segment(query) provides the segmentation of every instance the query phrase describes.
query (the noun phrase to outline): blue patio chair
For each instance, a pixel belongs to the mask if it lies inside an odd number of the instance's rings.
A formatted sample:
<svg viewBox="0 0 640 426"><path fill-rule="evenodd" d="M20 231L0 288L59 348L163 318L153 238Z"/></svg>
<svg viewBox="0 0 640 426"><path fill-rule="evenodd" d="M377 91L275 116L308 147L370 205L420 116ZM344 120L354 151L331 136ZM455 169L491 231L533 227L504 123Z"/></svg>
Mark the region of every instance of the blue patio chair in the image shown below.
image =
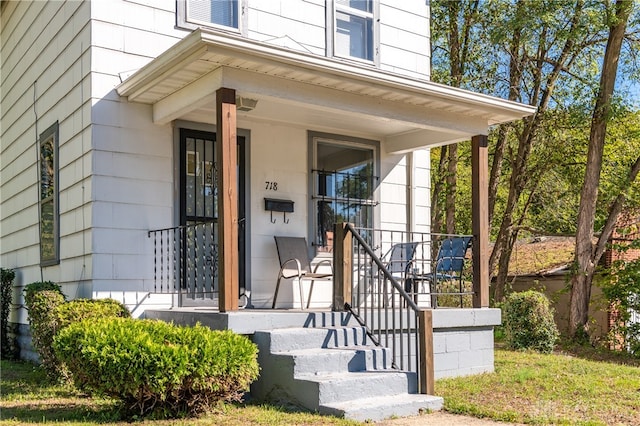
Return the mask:
<svg viewBox="0 0 640 426"><path fill-rule="evenodd" d="M301 237L290 237L274 236L275 240L279 259L280 267L272 305L273 310L276 306L280 283L282 279L297 279L299 288L301 308L304 309L304 300L302 284L302 280L310 280L311 282L306 308L309 308L314 285L315 281L331 281L333 276L332 262L327 259L320 261L312 270L310 260L308 254L308 246L305 238ZM326 264L331 268L331 272L327 273L318 272L318 267Z"/></svg>
<svg viewBox="0 0 640 426"><path fill-rule="evenodd" d="M467 236L463 237L448 237L442 241L438 253L431 281L432 286L431 291L436 294L432 298L432 307L437 306L437 291L435 291L439 282L446 281L457 281L460 293L463 293L463 272L466 253L472 241L472 237ZM460 294L460 300L462 305L462 294Z"/></svg>
<svg viewBox="0 0 640 426"><path fill-rule="evenodd" d="M387 270L403 287L406 292L411 293L416 282L414 270L415 268L415 256L417 248L422 243L418 242L395 243L381 259Z"/></svg>

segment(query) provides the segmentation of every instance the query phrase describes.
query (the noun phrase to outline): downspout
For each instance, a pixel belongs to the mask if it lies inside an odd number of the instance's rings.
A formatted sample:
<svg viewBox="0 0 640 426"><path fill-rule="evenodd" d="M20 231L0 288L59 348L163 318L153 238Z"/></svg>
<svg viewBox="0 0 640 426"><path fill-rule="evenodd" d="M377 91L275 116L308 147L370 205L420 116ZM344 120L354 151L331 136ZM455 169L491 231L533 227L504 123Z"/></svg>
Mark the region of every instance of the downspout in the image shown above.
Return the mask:
<svg viewBox="0 0 640 426"><path fill-rule="evenodd" d="M41 175L40 166L41 159L39 134L38 133L38 116L36 107L37 95L36 85L38 84L36 79L33 84L33 110L35 118L34 126L35 130L36 163L37 183L37 205L38 225L39 247L41 244L40 238L42 234L42 227L40 199L41 183ZM41 253L40 246L39 249L39 266L41 278L41 282L44 282L43 273L43 269L41 259L40 260Z"/></svg>

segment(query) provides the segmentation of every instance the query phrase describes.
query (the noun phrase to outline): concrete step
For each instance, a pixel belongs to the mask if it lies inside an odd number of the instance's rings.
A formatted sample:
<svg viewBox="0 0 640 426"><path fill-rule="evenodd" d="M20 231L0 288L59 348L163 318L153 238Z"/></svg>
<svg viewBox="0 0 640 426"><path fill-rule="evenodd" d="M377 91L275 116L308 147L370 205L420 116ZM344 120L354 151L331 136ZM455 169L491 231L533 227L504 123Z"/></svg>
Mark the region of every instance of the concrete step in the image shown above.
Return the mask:
<svg viewBox="0 0 640 426"><path fill-rule="evenodd" d="M318 410L320 406L335 402L343 401L351 397L366 398L412 393L417 393L415 374L396 370L374 371L367 371L311 375L307 375L296 377L294 386L298 389L296 393L300 400L308 407Z"/></svg>
<svg viewBox="0 0 640 426"><path fill-rule="evenodd" d="M441 409L443 405L443 398L435 396L419 394L400 394L391 396L379 396L368 398L363 398L330 403L321 405L318 410L320 413L360 421L377 421L393 417L397 417L414 416L425 410L432 411L436 411Z"/></svg>
<svg viewBox="0 0 640 426"><path fill-rule="evenodd" d="M308 374L316 375L321 374L347 372L386 370L392 368L392 356L390 350L383 347L367 346L332 348L318 349L305 349L276 353L272 353L276 363L283 367L287 366L295 377Z"/></svg>
<svg viewBox="0 0 640 426"><path fill-rule="evenodd" d="M369 341L364 328L359 326L353 327L348 326L344 327L340 327L322 328L285 328L266 331L256 331L254 334L254 342L260 346L268 348L271 353L275 353L306 349L331 348L358 346L368 345Z"/></svg>

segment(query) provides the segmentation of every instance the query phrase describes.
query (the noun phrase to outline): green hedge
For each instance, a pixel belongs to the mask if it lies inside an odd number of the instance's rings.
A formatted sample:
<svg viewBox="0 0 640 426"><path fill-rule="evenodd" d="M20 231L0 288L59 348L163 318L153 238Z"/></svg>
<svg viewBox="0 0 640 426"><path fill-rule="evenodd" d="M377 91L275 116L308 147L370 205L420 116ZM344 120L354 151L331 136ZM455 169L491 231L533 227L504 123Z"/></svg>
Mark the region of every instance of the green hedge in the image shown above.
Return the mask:
<svg viewBox="0 0 640 426"><path fill-rule="evenodd" d="M3 359L15 359L15 345L10 342L8 336L10 331L9 326L9 318L12 301L13 282L15 277L15 273L13 270L9 269L0 268L0 346L1 350L0 357Z"/></svg>
<svg viewBox="0 0 640 426"><path fill-rule="evenodd" d="M25 305L28 311L32 341L33 346L39 354L41 364L48 376L52 379L58 379L62 374L60 369L60 365L52 348L53 339L57 330L57 321L55 313L56 308L65 302L65 298L59 285L49 281L43 282L36 282L28 284L24 290Z"/></svg>
<svg viewBox="0 0 640 426"><path fill-rule="evenodd" d="M532 349L544 353L550 353L554 348L555 344L559 337L559 333L554 320L553 312L548 299L545 295L536 291L531 291L511 293L506 299L503 306L505 341L511 349Z"/></svg>
<svg viewBox="0 0 640 426"><path fill-rule="evenodd" d="M66 303L57 306L55 313L57 325L57 331L62 329L73 323L79 322L86 319L109 318L114 318L119 317L124 318L131 317L129 310L121 303L113 299L75 299Z"/></svg>
<svg viewBox="0 0 640 426"><path fill-rule="evenodd" d="M257 347L247 338L229 331L214 331L200 325L192 327L180 327L159 321L126 319L101 319L72 324L60 332L55 340L54 347L58 356L64 361L71 371L75 383L80 389L120 399L129 416L143 416L172 417L201 414L210 410L220 401L238 400L258 376Z"/></svg>
<svg viewBox="0 0 640 426"><path fill-rule="evenodd" d="M39 355L41 363L47 374L51 379L69 381L69 372L64 363L58 358L53 349L53 339L58 332L69 325L87 319L92 319L114 317L130 317L130 311L121 303L112 299L76 299L66 302L59 285L51 281L30 283L25 289L25 304L28 310L32 337L32 343Z"/></svg>

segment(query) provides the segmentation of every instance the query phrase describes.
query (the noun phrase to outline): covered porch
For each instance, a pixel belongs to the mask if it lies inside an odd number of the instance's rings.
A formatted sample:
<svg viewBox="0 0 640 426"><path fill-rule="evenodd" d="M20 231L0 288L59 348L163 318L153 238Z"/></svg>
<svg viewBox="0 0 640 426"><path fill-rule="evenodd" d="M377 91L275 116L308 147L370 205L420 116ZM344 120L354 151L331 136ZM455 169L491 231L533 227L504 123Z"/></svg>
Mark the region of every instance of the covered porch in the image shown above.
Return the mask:
<svg viewBox="0 0 640 426"><path fill-rule="evenodd" d="M425 171L416 168L417 153L424 148L471 140L473 160L473 207L472 230L473 276L472 307L488 307L488 290L487 135L489 126L522 118L533 113L532 107L420 80L403 77L367 67L255 41L197 30L131 76L117 87L117 92L129 101L151 105L151 121L160 126L178 122L215 124L216 152L217 216L215 222L215 249L217 289L213 286L221 313L237 311L239 294L238 229L246 227L250 252L248 259L249 278L244 288L254 293L272 294L271 289L262 290L258 273L262 276L266 260L255 254L257 247L283 231L258 228L256 211L263 215L263 208L254 206L274 193L262 195L256 186L265 182L255 176L250 183L252 216L241 217L238 212L238 135L241 129L247 129L284 126L370 139L379 141L382 170L391 161L404 166L402 213L388 213L384 203L400 186L384 188L385 179L396 170L382 171L376 198L384 205L376 210L376 228L429 233L428 207L416 200L428 197L428 183L420 188L417 182ZM286 229L288 234L313 235L311 214L307 211L308 219ZM275 195L304 204L313 195L310 189L307 194L279 192ZM168 219L167 228L182 226L175 217ZM267 273L262 282L275 281L275 273ZM259 160L253 157L249 166L254 171ZM293 148L299 143L293 140L288 143ZM344 308L331 301L334 309ZM252 144L261 143L252 135ZM335 286L341 286L340 279L334 281Z"/></svg>

